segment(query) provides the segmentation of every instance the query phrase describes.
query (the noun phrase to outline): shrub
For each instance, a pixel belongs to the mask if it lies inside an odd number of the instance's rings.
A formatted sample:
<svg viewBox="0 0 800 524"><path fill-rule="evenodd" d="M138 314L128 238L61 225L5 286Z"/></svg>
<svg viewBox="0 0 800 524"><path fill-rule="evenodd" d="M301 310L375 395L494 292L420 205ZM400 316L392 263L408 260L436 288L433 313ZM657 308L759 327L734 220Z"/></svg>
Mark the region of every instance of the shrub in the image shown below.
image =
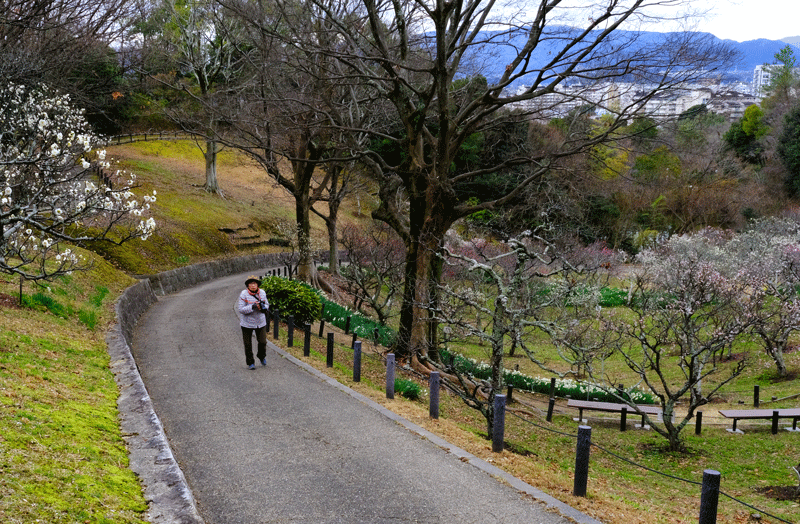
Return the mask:
<svg viewBox="0 0 800 524"><path fill-rule="evenodd" d="M65 307L49 295L39 292L38 292L29 297L24 297L23 301L27 307L35 308L36 307L43 307L49 311L54 315L67 319L68 313Z"/></svg>
<svg viewBox="0 0 800 524"><path fill-rule="evenodd" d="M628 294L625 290L617 288L611 288L605 287L600 290L601 297L599 304L604 307L619 307L625 305L628 299Z"/></svg>
<svg viewBox="0 0 800 524"><path fill-rule="evenodd" d="M313 322L319 318L322 306L321 297L311 288L302 282L275 277L263 278L261 287L265 292L271 307L279 310L282 317L293 316L296 325Z"/></svg>
<svg viewBox="0 0 800 524"><path fill-rule="evenodd" d="M87 310L80 310L78 313L78 317L81 322L90 330L94 330L97 324L97 314L95 311Z"/></svg>
<svg viewBox="0 0 800 524"><path fill-rule="evenodd" d="M422 387L416 382L412 380L403 378L395 378L395 392L407 399L412 400L416 400L420 398L422 391Z"/></svg>

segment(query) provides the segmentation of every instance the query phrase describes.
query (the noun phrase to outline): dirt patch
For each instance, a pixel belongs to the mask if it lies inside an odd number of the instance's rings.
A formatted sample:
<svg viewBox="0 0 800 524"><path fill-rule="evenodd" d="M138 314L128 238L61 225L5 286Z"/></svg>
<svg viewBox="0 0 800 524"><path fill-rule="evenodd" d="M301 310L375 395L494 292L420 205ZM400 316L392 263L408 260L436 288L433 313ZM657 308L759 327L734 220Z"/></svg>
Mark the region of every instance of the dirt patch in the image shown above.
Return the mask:
<svg viewBox="0 0 800 524"><path fill-rule="evenodd" d="M20 309L18 297L17 297L3 293L0 293L0 309Z"/></svg>
<svg viewBox="0 0 800 524"><path fill-rule="evenodd" d="M766 486L768 487L757 488L756 491L769 498L782 501L791 501L800 502L800 488L797 486Z"/></svg>

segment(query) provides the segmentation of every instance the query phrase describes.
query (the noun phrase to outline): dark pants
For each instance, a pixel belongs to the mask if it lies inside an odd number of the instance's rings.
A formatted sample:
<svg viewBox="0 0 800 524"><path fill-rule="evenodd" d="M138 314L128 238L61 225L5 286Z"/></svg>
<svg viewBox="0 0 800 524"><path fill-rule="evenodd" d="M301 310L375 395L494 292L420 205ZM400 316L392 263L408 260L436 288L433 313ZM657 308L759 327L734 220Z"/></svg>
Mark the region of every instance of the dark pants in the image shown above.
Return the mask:
<svg viewBox="0 0 800 524"><path fill-rule="evenodd" d="M257 357L259 361L263 360L266 356L266 327L254 328L249 328L240 326L242 331L246 361L246 365L249 366L255 363L253 356L252 345L252 335L254 331L258 343L257 348Z"/></svg>

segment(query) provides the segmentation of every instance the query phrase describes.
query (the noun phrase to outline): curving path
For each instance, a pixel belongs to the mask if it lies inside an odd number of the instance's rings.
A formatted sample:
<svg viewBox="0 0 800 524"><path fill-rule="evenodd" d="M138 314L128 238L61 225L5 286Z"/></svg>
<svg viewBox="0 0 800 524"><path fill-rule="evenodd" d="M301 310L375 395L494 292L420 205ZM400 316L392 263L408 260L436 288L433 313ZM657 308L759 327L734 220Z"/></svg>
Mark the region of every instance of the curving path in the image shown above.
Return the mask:
<svg viewBox="0 0 800 524"><path fill-rule="evenodd" d="M247 275L238 275L213 281L161 298L139 320L131 349L174 454L192 490L200 513L207 524L248 523L465 523L556 524L597 522L428 433L301 363L269 343L266 366L253 371L245 369L240 330L233 307Z"/></svg>

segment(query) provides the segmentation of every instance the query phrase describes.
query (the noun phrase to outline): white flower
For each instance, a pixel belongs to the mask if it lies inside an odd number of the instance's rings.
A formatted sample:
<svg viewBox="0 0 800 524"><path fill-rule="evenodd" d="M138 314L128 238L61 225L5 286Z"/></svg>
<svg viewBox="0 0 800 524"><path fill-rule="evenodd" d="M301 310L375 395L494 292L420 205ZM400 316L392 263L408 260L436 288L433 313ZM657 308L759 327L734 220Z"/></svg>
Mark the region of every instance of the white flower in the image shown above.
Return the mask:
<svg viewBox="0 0 800 524"><path fill-rule="evenodd" d="M82 158L81 160L81 164L84 169L88 169L90 167L90 163L85 159Z"/></svg>

